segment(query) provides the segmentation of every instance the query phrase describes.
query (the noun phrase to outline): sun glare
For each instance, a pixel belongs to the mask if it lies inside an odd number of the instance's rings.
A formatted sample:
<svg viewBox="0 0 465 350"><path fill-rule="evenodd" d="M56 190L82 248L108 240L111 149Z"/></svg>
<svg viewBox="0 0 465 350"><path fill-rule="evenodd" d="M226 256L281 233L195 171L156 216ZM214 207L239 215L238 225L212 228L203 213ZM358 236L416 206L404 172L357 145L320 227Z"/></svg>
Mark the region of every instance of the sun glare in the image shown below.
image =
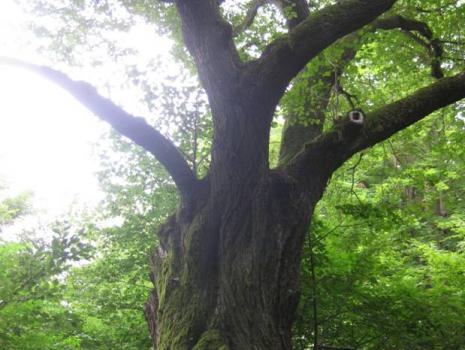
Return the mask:
<svg viewBox="0 0 465 350"><path fill-rule="evenodd" d="M106 127L76 102L73 98L56 86L33 74L19 69L0 65L0 182L6 183L11 193L17 193L27 191L33 193L33 205L40 211L45 211L50 215L58 215L66 213L73 202L89 206L95 204L99 196L97 182L94 174L97 169L97 161L93 153L93 144L97 141ZM0 55L28 59L32 57L27 47L21 46L20 41L24 45L29 35L21 25L27 18L11 0L2 0L0 4Z"/></svg>
<svg viewBox="0 0 465 350"><path fill-rule="evenodd" d="M0 114L0 178L5 180L14 192L33 191L36 205L55 214L64 213L73 201L90 203L95 202L98 189L94 173L97 168L97 162L92 150L92 143L96 142L102 132L103 125L68 95L52 84L21 70L0 66L0 95L2 99Z"/></svg>
<svg viewBox="0 0 465 350"><path fill-rule="evenodd" d="M94 145L109 127L94 116L64 91L57 86L34 74L20 69L0 65L0 93L2 103L0 107L0 182L6 182L11 191L16 193L27 191L33 192L34 204L37 209L46 211L51 216L68 213L71 202L93 206L101 195L99 191L95 174L98 168L98 159L93 153ZM145 115L149 112L141 101L141 92L126 83L127 77L124 70L124 64L146 67L153 58L168 62L164 71L174 73L180 70L167 59L171 45L170 41L157 35L154 28L140 19L130 30L105 34L116 35L117 44L135 49L137 54L119 59L119 62L108 60L102 66L82 68L71 77L103 85L111 78L111 98L129 112L138 115ZM0 0L0 56L12 57L32 63L49 64L47 60L36 53L34 47L37 40L26 24L31 20L30 15L24 13L13 0ZM97 50L92 55L101 55L105 61L105 54ZM124 62L121 69L120 62Z"/></svg>

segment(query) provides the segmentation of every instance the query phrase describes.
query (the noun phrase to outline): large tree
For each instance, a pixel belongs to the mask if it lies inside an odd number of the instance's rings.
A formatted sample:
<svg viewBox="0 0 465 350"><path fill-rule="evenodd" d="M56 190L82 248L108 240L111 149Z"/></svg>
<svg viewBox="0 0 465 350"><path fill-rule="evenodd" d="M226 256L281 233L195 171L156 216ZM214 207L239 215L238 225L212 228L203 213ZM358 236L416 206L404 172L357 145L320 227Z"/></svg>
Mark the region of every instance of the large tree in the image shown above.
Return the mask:
<svg viewBox="0 0 465 350"><path fill-rule="evenodd" d="M181 201L178 209L158 231L159 247L151 258L154 289L146 305L146 315L154 345L158 349L194 349L198 350L237 349L290 349L292 327L299 298L299 273L304 239L310 225L313 211L334 171L355 154L384 140L440 109L465 98L465 72L457 72L457 66L451 63L441 66L445 48L427 23L412 17L412 9L401 1L381 0L313 1L310 5L304 0L252 0L242 22L233 26L222 8L224 0L174 0L164 2L175 7L181 23L184 43L194 62L202 85L208 97L213 121L213 137L210 166L207 175L199 179L182 154L173 143L142 119L131 115L100 94L89 84L73 80L56 70L7 59L1 61L34 70L62 86L99 117L108 122L118 131L154 155L167 170L179 190ZM329 108L340 109L339 97L352 101L353 97L342 88L341 77L363 48L381 38L377 33L393 30L399 32L425 51L420 60L412 60L412 68L428 65L432 78L422 80L423 86L405 95L398 89L399 96L384 104L374 101L362 103L365 109L336 118L332 125L327 119ZM286 31L266 44L257 57L247 57L237 49L237 38L252 25L261 6L277 6L286 22ZM271 170L269 161L270 131L276 109L284 95L289 97L283 112L285 118L278 164ZM448 6L458 6L459 2L435 2L439 5L431 10L431 1L416 1L414 8L420 13L432 13ZM449 37L450 44L460 39L458 33ZM397 64L395 49L390 60L393 66ZM305 98L291 99L293 94L305 94ZM331 59L325 59L324 52L330 52ZM388 84L390 77L381 82Z"/></svg>

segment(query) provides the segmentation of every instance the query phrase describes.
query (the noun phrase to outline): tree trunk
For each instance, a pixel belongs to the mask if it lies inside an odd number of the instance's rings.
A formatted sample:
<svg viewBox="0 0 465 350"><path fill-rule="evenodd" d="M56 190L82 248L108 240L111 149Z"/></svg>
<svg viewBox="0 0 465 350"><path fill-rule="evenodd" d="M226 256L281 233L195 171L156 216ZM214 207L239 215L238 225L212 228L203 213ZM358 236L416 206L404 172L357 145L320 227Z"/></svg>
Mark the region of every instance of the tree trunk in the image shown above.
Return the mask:
<svg viewBox="0 0 465 350"><path fill-rule="evenodd" d="M220 7L221 0L161 0L166 3L174 3L181 22L184 42L193 59L211 108L214 133L210 167L207 178L199 180L175 145L143 119L131 115L97 92L95 88L48 67L30 64L10 58L0 57L0 63L19 66L43 75L64 88L95 114L156 157L170 174L180 193L182 200L180 208L159 231L160 246L152 258L152 277L155 287L146 305L146 314L155 348L162 350L291 349L291 328L298 299L300 259L304 236L308 229L313 209L320 197L332 172L357 152L376 144L434 112L465 97L465 72L442 79L407 96L368 112L356 120L347 116L325 132L322 127L332 87L340 73L332 79L333 64L320 66L316 58L328 47L340 44L339 70L343 68L355 55L364 33L399 28L405 31L414 31L425 37L428 51L433 54L432 75L439 77L441 48L426 24L398 16L372 24L367 31L358 31L390 9L396 0L342 0L310 14L304 0L275 0L284 9L291 7L294 13L287 11L288 33L277 37L266 46L259 58L243 62L235 45L232 26L223 16ZM317 74L306 78L312 89L301 90L307 97L305 103L290 109L283 137L278 170L270 171L268 161L269 136L274 111L293 79L315 59Z"/></svg>
<svg viewBox="0 0 465 350"><path fill-rule="evenodd" d="M146 306L146 313L156 348L160 350L175 349L217 350L222 349L291 349L291 329L298 300L300 259L304 236L307 231L314 205L321 193L303 194L298 185L290 178L276 172L269 172L255 182L232 188L227 193L217 192L211 184L195 202L181 208L160 230L160 247L153 257L153 277L155 289Z"/></svg>

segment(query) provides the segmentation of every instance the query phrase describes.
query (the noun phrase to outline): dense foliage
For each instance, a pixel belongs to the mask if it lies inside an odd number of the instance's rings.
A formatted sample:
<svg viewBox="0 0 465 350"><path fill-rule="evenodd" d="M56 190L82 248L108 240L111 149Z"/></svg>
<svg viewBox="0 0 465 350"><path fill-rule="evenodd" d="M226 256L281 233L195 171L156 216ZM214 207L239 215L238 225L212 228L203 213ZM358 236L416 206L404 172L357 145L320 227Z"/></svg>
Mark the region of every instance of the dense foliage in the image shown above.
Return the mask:
<svg viewBox="0 0 465 350"><path fill-rule="evenodd" d="M299 322L296 326L296 349L305 349L318 328L321 343L362 349L462 349L465 343L465 319L461 310L465 309L464 284L465 253L464 249L465 207L462 199L464 155L451 141L465 138L464 122L449 111L431 118L352 160L334 176L324 200L320 203L305 252L306 260L302 267L304 291ZM438 138L437 133L445 133L446 137Z"/></svg>
<svg viewBox="0 0 465 350"><path fill-rule="evenodd" d="M363 349L465 349L465 204L463 200L465 185L465 139L464 104L441 110L383 143L355 156L334 174L323 198L319 204L305 245L302 266L302 293L293 339L295 349L330 348ZM163 169L141 150L112 134L112 150L102 150L101 183L107 197L94 220L106 224L90 226L86 220L78 230L62 223L56 226L50 242L27 238L17 243L1 242L0 253L0 349L150 349L150 342L142 312L144 303L151 288L148 256L156 244L155 231L176 207L178 196L172 182ZM158 30L179 41L172 46L173 56L187 68L180 74L182 83L158 82L154 61L144 67L126 66L127 79L151 112L158 111L154 123L167 133L182 150L196 174L203 175L208 167L212 133L210 115L203 92L192 78L192 63L180 44L179 24L170 5L143 1L71 1L57 10L53 1L34 1L34 10L57 18L61 23L35 21L35 30L48 40L41 49L52 47L70 63L88 48L104 42L112 60L136 56L138 52L126 51L104 35L109 30L124 30L141 21L155 22ZM324 87L317 83L308 90L308 77L322 71L321 80L338 80L320 127L329 129L338 115L354 106L367 109L406 95L431 81L432 46L419 35L416 40L406 30L372 31L361 40L348 39L346 47L326 50L295 80L277 110L271 137L270 162L278 164L280 138L284 117L296 124L319 123L306 118L311 104ZM442 69L448 76L464 69L465 40L461 28L465 22L465 5L460 1L431 0L427 1L398 1L403 13L428 24L442 48ZM249 9L247 1L227 1L223 11L240 30L235 39L244 59L256 57L265 44L283 33L285 20L281 12L271 5L260 7L253 23L245 27L242 21ZM0 202L0 225L12 223L26 208L24 197ZM354 51L349 62L342 62L339 50ZM317 1L313 7L322 7L332 1ZM95 57L86 57L88 61L95 63Z"/></svg>

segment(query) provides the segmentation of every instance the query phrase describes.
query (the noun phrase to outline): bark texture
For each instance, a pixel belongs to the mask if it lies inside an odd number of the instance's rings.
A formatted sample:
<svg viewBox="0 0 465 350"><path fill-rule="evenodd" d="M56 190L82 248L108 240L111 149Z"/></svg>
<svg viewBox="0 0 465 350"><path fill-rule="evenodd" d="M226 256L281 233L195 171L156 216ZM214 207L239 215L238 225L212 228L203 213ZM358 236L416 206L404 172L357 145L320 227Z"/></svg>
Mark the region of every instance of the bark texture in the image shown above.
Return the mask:
<svg viewBox="0 0 465 350"><path fill-rule="evenodd" d="M269 131L274 111L288 84L310 60L335 41L372 21L392 6L395 1L345 1L312 14L302 8L304 1L274 1L279 7L293 6L299 16L288 19L289 34L271 43L258 60L244 63L239 60L232 38L237 31L221 18L216 1L193 0L176 2L183 26L185 42L198 67L199 75L210 101L214 126L214 138L210 171L190 200L184 202L159 233L161 245L152 258L152 272L155 290L146 307L146 317L150 321L154 345L159 350L178 349L213 350L225 349L291 350L291 330L299 297L299 274L301 251L315 205L321 197L330 176L348 157L412 123L436 108L411 107L408 101L423 100L425 95L422 91L406 100L387 106L385 110L371 113L369 122L361 125L346 121L330 132L323 133L322 123L303 127L289 116L283 137L280 166L270 171L268 161ZM317 99L309 99L305 105L309 119L323 121L334 79L327 72L335 69L331 66L323 66L310 84L319 79L323 87ZM352 44L341 53L340 70L356 55L355 47L360 34L355 34L344 39ZM446 104L465 94L458 86L465 81L464 77L455 77L454 94ZM243 26L250 25L257 7L265 2L256 1ZM452 81L426 88L444 92ZM410 110L415 110L415 116L404 118Z"/></svg>
<svg viewBox="0 0 465 350"><path fill-rule="evenodd" d="M290 349L291 328L298 299L298 281L300 262L300 252L309 223L313 206L322 193L303 193L298 183L288 176L275 172L271 172L252 183L234 185L218 192L214 184L210 183L204 197L196 200L195 215L190 216L191 208L182 208L160 231L161 245L153 257L153 274L158 298L155 324L158 349ZM147 303L147 318L152 317L154 301ZM228 195L223 194L223 190L229 191Z"/></svg>
<svg viewBox="0 0 465 350"><path fill-rule="evenodd" d="M307 11L299 11L298 20L289 21L290 35L273 42L259 60L245 64L240 61L232 40L234 33L232 27L221 18L216 1L193 0L188 2L180 1L176 3L182 22L185 42L198 67L200 78L209 98L214 124L214 135L211 166L208 177L203 180L201 187L190 200L183 202L179 210L159 232L161 246L152 258L156 297L147 306L147 319L152 320L153 338L158 349L194 349L198 350L229 349L291 349L291 329L298 300L300 257L305 233L308 229L314 206L321 196L331 171L312 172L306 182L291 175L284 165L271 172L268 162L269 132L274 111L288 83L311 57L342 36L352 31L353 21L349 21L345 9L362 20L355 27L361 27L390 7L394 1L357 1L348 6L333 6L310 18ZM304 38L316 31L323 33L310 41ZM329 27L338 18L347 25Z"/></svg>
<svg viewBox="0 0 465 350"><path fill-rule="evenodd" d="M271 43L258 60L242 63L233 41L234 29L221 15L218 0L172 0L181 19L185 43L197 66L200 79L208 96L212 112L214 133L210 170L204 179L197 179L182 155L170 141L140 118L132 116L98 93L88 84L74 80L52 69L0 57L0 63L19 65L42 75L63 87L99 117L109 123L118 131L153 154L167 169L181 193L181 205L158 232L160 246L151 258L151 277L155 287L146 304L145 313L154 347L159 350L291 350L291 330L299 297L299 270L304 237L309 227L314 207L320 198L332 173L352 155L383 140L414 123L436 110L465 97L465 73L442 79L396 102L367 113L362 124L346 119L327 132L323 132L322 124L334 81L328 73L335 68L323 64L307 83L321 85L318 95L304 100L305 118L321 123L301 125L294 111L290 110L285 124L279 166L271 171L268 163L269 135L274 111L291 80L324 49L340 39L356 42L364 32L397 28L420 33L432 55L433 68L437 74L440 52L427 25L400 17L376 22L365 31L357 31L390 9L396 0L345 0L311 14L303 0L272 0L283 11L290 7L297 15L287 18L289 33ZM356 55L356 45L352 45L338 58L338 70ZM258 6L266 2L257 0L244 21L244 28L250 25Z"/></svg>

